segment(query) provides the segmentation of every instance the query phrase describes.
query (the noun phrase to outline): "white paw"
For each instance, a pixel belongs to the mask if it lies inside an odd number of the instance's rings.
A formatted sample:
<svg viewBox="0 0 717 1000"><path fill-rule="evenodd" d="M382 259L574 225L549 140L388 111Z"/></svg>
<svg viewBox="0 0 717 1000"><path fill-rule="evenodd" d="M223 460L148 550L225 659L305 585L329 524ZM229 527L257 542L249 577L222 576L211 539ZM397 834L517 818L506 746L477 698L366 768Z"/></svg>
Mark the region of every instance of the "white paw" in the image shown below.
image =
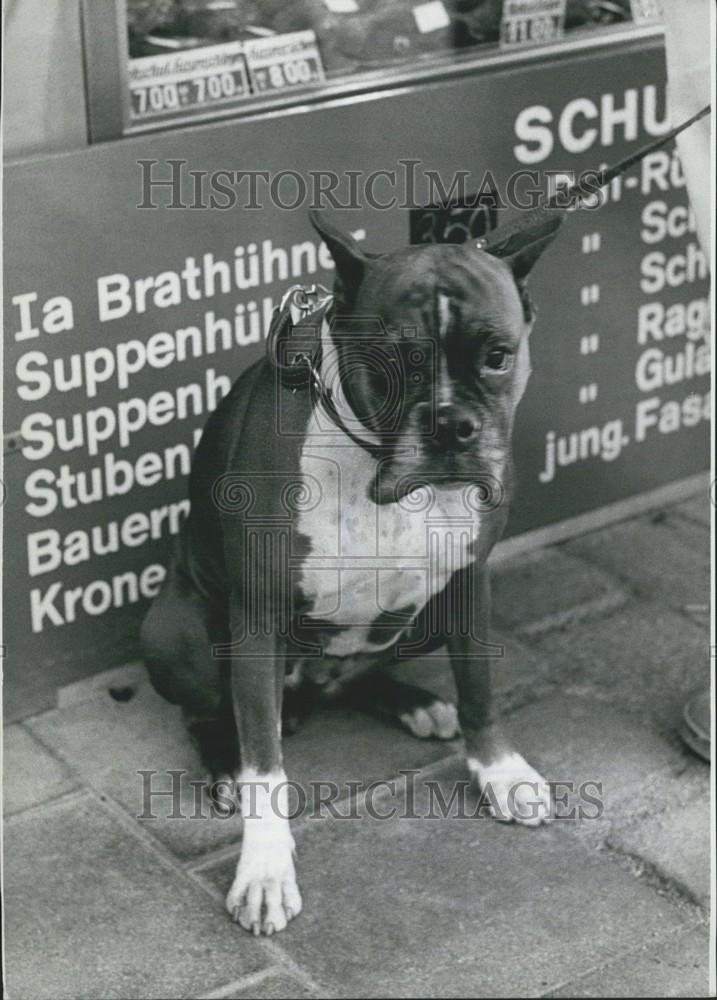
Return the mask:
<svg viewBox="0 0 717 1000"><path fill-rule="evenodd" d="M457 736L460 730L458 721L457 710L454 705L437 700L426 708L418 708L400 715L399 719L414 736L424 739L432 737L445 740L451 739Z"/></svg>
<svg viewBox="0 0 717 1000"><path fill-rule="evenodd" d="M233 883L226 898L226 906L234 921L256 936L262 933L269 936L284 929L290 920L300 914L302 903L296 880L293 857L294 843L288 820L288 797L286 776L282 769L263 774L246 767L240 776L243 835L241 854Z"/></svg>
<svg viewBox="0 0 717 1000"><path fill-rule="evenodd" d="M235 878L226 898L226 907L234 920L256 936L262 933L268 936L285 929L289 921L300 913L302 906L301 896L297 886L293 858L293 840L283 842L244 844Z"/></svg>
<svg viewBox="0 0 717 1000"><path fill-rule="evenodd" d="M495 818L504 822L516 822L528 826L537 826L552 819L551 795L549 785L535 769L530 766L520 754L509 753L488 764L484 764L476 758L468 758L468 766L480 786L483 800Z"/></svg>

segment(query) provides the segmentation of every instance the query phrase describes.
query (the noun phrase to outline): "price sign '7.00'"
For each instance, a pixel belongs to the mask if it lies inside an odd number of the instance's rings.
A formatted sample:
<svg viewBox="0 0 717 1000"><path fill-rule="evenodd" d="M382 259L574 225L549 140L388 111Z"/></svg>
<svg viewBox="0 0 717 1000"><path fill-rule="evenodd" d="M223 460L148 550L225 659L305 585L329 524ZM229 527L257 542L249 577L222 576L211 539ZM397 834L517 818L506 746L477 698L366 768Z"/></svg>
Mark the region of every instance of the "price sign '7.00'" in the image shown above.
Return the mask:
<svg viewBox="0 0 717 1000"><path fill-rule="evenodd" d="M132 60L129 69L130 102L131 116L134 122L174 114L178 112L197 110L235 101L248 95L249 88L245 59L240 41L167 55L153 56Z"/></svg>

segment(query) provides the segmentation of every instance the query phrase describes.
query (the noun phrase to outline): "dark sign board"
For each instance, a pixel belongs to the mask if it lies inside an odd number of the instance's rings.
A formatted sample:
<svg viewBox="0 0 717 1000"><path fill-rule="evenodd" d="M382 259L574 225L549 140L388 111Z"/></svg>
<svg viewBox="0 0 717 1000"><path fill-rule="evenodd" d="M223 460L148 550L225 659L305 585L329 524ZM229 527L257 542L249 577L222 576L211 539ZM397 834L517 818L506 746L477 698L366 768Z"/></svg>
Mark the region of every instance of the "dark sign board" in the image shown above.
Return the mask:
<svg viewBox="0 0 717 1000"><path fill-rule="evenodd" d="M666 130L664 60L659 42L634 41L519 67L515 65L304 111L131 138L61 156L17 164L6 169L5 405L6 453L5 555L6 697L11 714L25 714L51 703L57 686L135 657L138 621L162 577L167 553L186 509L186 476L194 444L207 416L238 374L262 353L270 312L289 284L308 280L331 284L331 262L307 222L306 203L291 209L302 180L352 168L376 203L391 201L391 171L419 175L416 204L435 204L425 180L470 171L469 191L502 190L522 170L523 198L531 171L568 174L610 163ZM532 337L533 375L520 409L515 438L520 490L509 529L514 536L590 513L694 475L708 466L708 281L705 261L697 244L679 163L669 147L611 186L600 210L571 213L557 242L537 267L531 289L539 311ZM403 208L373 209L338 214L370 249L404 245L418 216ZM239 188L239 208L226 193L207 208L211 185L225 171L257 172L256 208L246 183ZM148 176L182 185L147 188ZM496 220L481 208L481 227Z"/></svg>

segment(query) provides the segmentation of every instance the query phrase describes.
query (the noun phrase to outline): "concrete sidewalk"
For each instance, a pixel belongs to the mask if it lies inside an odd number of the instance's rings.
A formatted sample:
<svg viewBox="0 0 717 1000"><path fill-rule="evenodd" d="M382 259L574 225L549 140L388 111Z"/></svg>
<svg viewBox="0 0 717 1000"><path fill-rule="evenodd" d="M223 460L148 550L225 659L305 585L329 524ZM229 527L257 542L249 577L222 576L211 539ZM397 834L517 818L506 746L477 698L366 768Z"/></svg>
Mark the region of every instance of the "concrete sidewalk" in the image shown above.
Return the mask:
<svg viewBox="0 0 717 1000"><path fill-rule="evenodd" d="M139 666L62 690L58 709L8 727L5 733L5 868L6 988L11 999L138 997L473 997L708 996L709 770L676 737L684 697L709 679L707 497L617 525L497 567L494 584L496 639L506 647L505 666L496 669L500 703L519 748L548 780L601 783L604 811L531 831L486 819L430 818L439 789L446 799L466 775L457 743L422 742L391 726L344 708L323 709L285 743L287 773L302 784L320 779L365 781L396 778L400 769L415 769L415 819L303 819L294 825L305 911L277 938L254 940L230 921L222 905L236 863L239 820L195 819L192 788L185 782L182 803L188 818L171 819L172 797L152 801L157 819L136 819L143 810L141 769L163 772L154 786L168 788L167 769L190 768L190 777L202 777L174 710L156 698ZM406 809L403 778L376 800L385 811ZM440 661L433 672L437 689L451 688L447 665Z"/></svg>

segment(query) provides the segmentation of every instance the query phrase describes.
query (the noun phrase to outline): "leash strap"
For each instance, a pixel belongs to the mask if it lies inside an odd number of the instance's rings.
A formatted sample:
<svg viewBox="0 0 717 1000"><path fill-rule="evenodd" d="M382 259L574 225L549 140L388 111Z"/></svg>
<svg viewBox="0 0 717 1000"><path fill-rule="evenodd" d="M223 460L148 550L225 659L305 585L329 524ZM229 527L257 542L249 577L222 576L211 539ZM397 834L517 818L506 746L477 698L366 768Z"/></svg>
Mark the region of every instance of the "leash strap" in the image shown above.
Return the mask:
<svg viewBox="0 0 717 1000"><path fill-rule="evenodd" d="M330 388L324 384L320 370L322 353L321 332L331 313L334 298L327 289L317 283L306 287L298 284L289 288L273 315L267 339L267 359L279 376L281 383L292 391L309 386L326 413L340 431L376 459L383 454L381 447L366 441L348 427L337 408ZM591 196L653 152L672 141L676 136L711 112L710 104L667 133L611 166L590 176L589 182L584 179L553 195L546 205L521 214L518 218L497 228L475 242L478 248L497 255L505 255L514 239L527 230L533 230L534 239L540 239L560 226L569 208L578 205L581 199ZM319 323L319 332L313 352L298 349L293 355L289 349L293 328L313 316Z"/></svg>
<svg viewBox="0 0 717 1000"><path fill-rule="evenodd" d="M669 131L666 135L651 142L612 166L599 172L597 176L597 189L603 188L614 178L621 175L652 152L672 141L675 137L711 112L711 105L709 104L684 122ZM584 194L579 183L568 189L568 196L577 201Z"/></svg>
<svg viewBox="0 0 717 1000"><path fill-rule="evenodd" d="M338 429L373 457L378 459L382 453L381 448L363 439L348 426L339 412L331 390L324 382L320 373L322 354L322 333L331 316L333 297L327 289L320 285L303 286L294 284L284 295L279 306L274 311L267 341L267 359L278 375L282 384L293 392L308 386L328 416ZM295 352L291 352L291 338L295 328L309 320L313 321L309 325L318 331L313 349L309 351L300 346Z"/></svg>
<svg viewBox="0 0 717 1000"><path fill-rule="evenodd" d="M709 103L697 113L671 130L663 136L649 143L612 166L591 175L589 180L584 179L564 190L553 195L546 205L521 214L518 218L497 228L485 236L476 241L476 247L490 253L503 254L510 241L524 231L545 226L547 232L560 225L568 209L578 204L581 199L593 195L608 184L616 177L622 175L652 152L671 142L675 137L712 111Z"/></svg>
<svg viewBox="0 0 717 1000"><path fill-rule="evenodd" d="M311 375L311 384L321 405L336 427L375 459L379 459L384 453L382 448L363 439L349 428L336 407L331 389L324 384L317 366L320 364L321 354L321 346L319 349L315 367L314 359L307 357L306 362Z"/></svg>

